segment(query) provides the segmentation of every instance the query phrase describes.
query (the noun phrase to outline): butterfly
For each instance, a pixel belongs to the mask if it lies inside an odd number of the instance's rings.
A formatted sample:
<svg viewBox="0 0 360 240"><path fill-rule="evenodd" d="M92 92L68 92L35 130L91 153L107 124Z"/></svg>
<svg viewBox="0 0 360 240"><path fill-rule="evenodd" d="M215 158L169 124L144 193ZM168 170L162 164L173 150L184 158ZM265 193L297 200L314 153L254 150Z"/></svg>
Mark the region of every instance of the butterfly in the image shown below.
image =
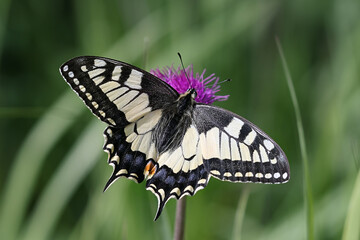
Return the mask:
<svg viewBox="0 0 360 240"><path fill-rule="evenodd" d="M180 94L169 85L155 76L139 68L123 62L103 57L84 56L71 59L60 67L60 73L69 85L78 95L95 116L109 125L104 132L105 143L103 147L104 151L108 153L108 163L113 166L113 172L105 187L104 191L116 180L122 176L133 180L138 183L146 180L146 189L154 193L158 200L158 205L155 220L159 217L167 201L172 198L179 199L186 195L192 196L198 191L206 187L211 177L226 181L237 182L270 183L274 184L287 182L290 178L290 170L288 161L283 151L276 142L251 122L227 110L218 107L195 102L196 90L191 87L187 92Z"/></svg>

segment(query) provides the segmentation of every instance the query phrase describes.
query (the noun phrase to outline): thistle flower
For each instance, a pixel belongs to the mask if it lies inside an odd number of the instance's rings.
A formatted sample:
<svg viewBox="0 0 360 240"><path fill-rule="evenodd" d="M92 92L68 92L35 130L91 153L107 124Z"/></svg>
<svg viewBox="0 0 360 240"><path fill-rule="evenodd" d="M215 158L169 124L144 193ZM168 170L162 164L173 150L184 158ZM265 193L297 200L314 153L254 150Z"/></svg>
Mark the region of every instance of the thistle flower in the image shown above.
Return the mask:
<svg viewBox="0 0 360 240"><path fill-rule="evenodd" d="M201 74L197 73L194 77L193 69L193 65L189 65L184 71L180 65L176 70L173 66L163 68L162 70L158 69L153 70L149 71L154 75L167 83L171 86L180 94L185 93L190 87L195 89L197 93L197 98L196 96L195 101L200 103L211 104L215 101L224 101L228 99L229 95L224 95L220 96L215 94L220 91L219 79L214 73L205 78L206 69L205 68Z"/></svg>

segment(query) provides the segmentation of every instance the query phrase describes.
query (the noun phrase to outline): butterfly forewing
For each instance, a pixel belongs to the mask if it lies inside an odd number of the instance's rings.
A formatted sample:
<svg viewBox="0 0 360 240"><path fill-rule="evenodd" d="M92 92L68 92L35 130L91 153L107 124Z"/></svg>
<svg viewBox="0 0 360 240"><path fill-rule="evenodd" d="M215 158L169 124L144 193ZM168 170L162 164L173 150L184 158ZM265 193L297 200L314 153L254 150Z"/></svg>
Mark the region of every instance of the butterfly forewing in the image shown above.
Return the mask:
<svg viewBox="0 0 360 240"><path fill-rule="evenodd" d="M290 172L287 159L281 148L268 136L256 126L242 117L223 109L212 106L198 104L194 111L194 120L200 135L200 145L203 156L204 165L211 175L219 179L236 182L283 183L288 181L290 177Z"/></svg>
<svg viewBox="0 0 360 240"><path fill-rule="evenodd" d="M113 126L123 127L135 121L153 110L162 108L167 104L176 100L179 94L167 84L149 73L128 64L115 60L99 57L77 57L63 64L60 69L62 75L75 92L79 95L94 114L103 121Z"/></svg>

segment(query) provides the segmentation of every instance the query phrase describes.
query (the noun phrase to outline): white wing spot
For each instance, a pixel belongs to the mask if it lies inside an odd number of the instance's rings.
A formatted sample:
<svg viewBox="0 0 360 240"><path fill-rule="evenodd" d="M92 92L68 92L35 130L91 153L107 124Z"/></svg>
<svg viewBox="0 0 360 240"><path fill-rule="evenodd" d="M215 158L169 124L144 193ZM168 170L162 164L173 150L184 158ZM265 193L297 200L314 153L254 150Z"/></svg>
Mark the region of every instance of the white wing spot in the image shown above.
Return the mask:
<svg viewBox="0 0 360 240"><path fill-rule="evenodd" d="M126 80L125 85L126 85L133 89L141 89L141 80L143 75L142 73L138 71L133 69L130 74L128 79Z"/></svg>
<svg viewBox="0 0 360 240"><path fill-rule="evenodd" d="M134 97L138 95L138 91L136 91L132 90L121 96L117 99L113 101L114 103L120 111L124 111L121 109L126 105L131 101L132 101Z"/></svg>
<svg viewBox="0 0 360 240"><path fill-rule="evenodd" d="M139 176L135 173L132 173L129 175L135 178L138 178Z"/></svg>
<svg viewBox="0 0 360 240"><path fill-rule="evenodd" d="M179 188L175 187L177 188L175 188L169 193L171 194L175 193L175 195L180 196L181 192Z"/></svg>
<svg viewBox="0 0 360 240"><path fill-rule="evenodd" d="M233 118L231 122L229 123L227 127L224 128L224 129L227 133L235 138L238 138L240 134L240 131L244 123L243 121L237 118Z"/></svg>
<svg viewBox="0 0 360 240"><path fill-rule="evenodd" d="M276 164L277 162L277 158L273 158L275 159L271 159L270 161L272 164Z"/></svg>
<svg viewBox="0 0 360 240"><path fill-rule="evenodd" d="M114 149L114 145L112 144L108 144L107 143L106 148L110 149L111 153L113 153Z"/></svg>
<svg viewBox="0 0 360 240"><path fill-rule="evenodd" d="M86 88L82 85L79 86L80 91L85 92L86 90Z"/></svg>
<svg viewBox="0 0 360 240"><path fill-rule="evenodd" d="M240 172L236 172L234 176L237 177L243 177L243 174Z"/></svg>
<svg viewBox="0 0 360 240"><path fill-rule="evenodd" d="M126 141L129 143L131 143L139 136L134 132L130 134L126 139Z"/></svg>
<svg viewBox="0 0 360 240"><path fill-rule="evenodd" d="M113 125L116 125L115 121L113 119L109 118L106 119L106 120Z"/></svg>
<svg viewBox="0 0 360 240"><path fill-rule="evenodd" d="M99 114L103 117L105 117L105 112L101 110L99 110Z"/></svg>
<svg viewBox="0 0 360 240"><path fill-rule="evenodd" d="M109 128L108 127L107 132L110 137L112 137L113 133L111 129Z"/></svg>
<svg viewBox="0 0 360 240"><path fill-rule="evenodd" d="M220 175L220 172L217 170L212 170L209 172L215 175Z"/></svg>
<svg viewBox="0 0 360 240"><path fill-rule="evenodd" d="M81 65L81 69L83 72L87 72L88 70L86 66L87 65L83 65L82 67Z"/></svg>
<svg viewBox="0 0 360 240"><path fill-rule="evenodd" d="M136 121L137 120L141 117L145 115L145 113L152 111L150 110L152 109L148 107L149 103L149 99L147 94L143 93L142 93L139 95L130 102L124 106L122 110L125 114L126 119L130 122Z"/></svg>
<svg viewBox="0 0 360 240"><path fill-rule="evenodd" d="M246 145L240 142L239 145L241 153L242 159L242 161L251 161L251 157L249 149Z"/></svg>
<svg viewBox="0 0 360 240"><path fill-rule="evenodd" d="M263 174L261 173L256 173L255 176L257 178L263 178Z"/></svg>
<svg viewBox="0 0 360 240"><path fill-rule="evenodd" d="M190 193L194 192L194 188L193 187L189 185L190 186L188 186L184 189L184 193L186 191L192 192Z"/></svg>
<svg viewBox="0 0 360 240"><path fill-rule="evenodd" d="M145 134L139 147L138 151L139 151L146 154L146 152L147 154L149 149L151 146L152 140L151 136L152 138L151 132L150 132L146 134Z"/></svg>
<svg viewBox="0 0 360 240"><path fill-rule="evenodd" d="M94 61L94 65L97 67L102 67L106 66L106 62L103 60L99 59L95 59Z"/></svg>
<svg viewBox="0 0 360 240"><path fill-rule="evenodd" d="M288 176L289 175L285 172L283 175L283 179L286 179Z"/></svg>
<svg viewBox="0 0 360 240"><path fill-rule="evenodd" d="M275 172L277 173L274 173L274 178L278 179L280 177L280 173L279 172Z"/></svg>
<svg viewBox="0 0 360 240"><path fill-rule="evenodd" d="M239 150L238 145L235 139L231 138L231 157L233 161L241 160L240 154Z"/></svg>
<svg viewBox="0 0 360 240"><path fill-rule="evenodd" d="M274 148L274 146L272 142L270 140L266 139L264 140L264 144L267 150L270 151Z"/></svg>
<svg viewBox="0 0 360 240"><path fill-rule="evenodd" d="M112 74L112 79L118 81L121 75L121 66L116 66L113 71Z"/></svg>
<svg viewBox="0 0 360 240"><path fill-rule="evenodd" d="M98 84L102 83L102 81L106 78L103 76L99 76L93 79L93 80L96 85L100 85Z"/></svg>
<svg viewBox="0 0 360 240"><path fill-rule="evenodd" d="M128 173L127 169L123 169L119 170L116 174L116 175L127 174L128 174Z"/></svg>
<svg viewBox="0 0 360 240"><path fill-rule="evenodd" d="M200 179L198 182L198 184L205 184L206 183L206 179Z"/></svg>
<svg viewBox="0 0 360 240"><path fill-rule="evenodd" d="M268 173L266 173L265 176L266 179L270 179L272 176L272 174Z"/></svg>
<svg viewBox="0 0 360 240"><path fill-rule="evenodd" d="M92 99L92 95L90 93L86 93L86 97L89 98L87 99L91 101Z"/></svg>
<svg viewBox="0 0 360 240"><path fill-rule="evenodd" d="M76 78L74 78L73 81L76 85L79 85L79 80Z"/></svg>
<svg viewBox="0 0 360 240"><path fill-rule="evenodd" d="M254 150L253 155L253 162L255 163L256 162L260 162L260 158L258 152L259 151Z"/></svg>
<svg viewBox="0 0 360 240"><path fill-rule="evenodd" d="M261 160L264 164L264 162L269 162L269 159L265 149L262 145L259 144L259 145Z"/></svg>
<svg viewBox="0 0 360 240"><path fill-rule="evenodd" d="M93 106L95 106L93 107L97 109L99 107L98 102L97 104L94 100L92 103Z"/></svg>
<svg viewBox="0 0 360 240"><path fill-rule="evenodd" d="M231 177L233 175L229 172L225 172L223 175L225 176L223 177Z"/></svg>
<svg viewBox="0 0 360 240"><path fill-rule="evenodd" d="M245 172L245 177L253 177L254 176L252 172L247 172L246 174Z"/></svg>
<svg viewBox="0 0 360 240"><path fill-rule="evenodd" d="M185 158L189 158L192 156L197 154L197 151L199 135L196 129L192 124L187 130L183 138L182 144L183 154Z"/></svg>
<svg viewBox="0 0 360 240"><path fill-rule="evenodd" d="M159 189L158 192L162 200L165 198L165 193L163 189Z"/></svg>
<svg viewBox="0 0 360 240"><path fill-rule="evenodd" d="M152 130L158 122L160 119L162 115L162 110L160 109L158 109L147 114L142 118L136 122L137 130L138 133L140 134L144 134Z"/></svg>
<svg viewBox="0 0 360 240"><path fill-rule="evenodd" d="M124 128L124 132L126 136L128 136L132 133L134 132L134 127L135 123L132 123L128 125ZM144 133L139 133L142 134Z"/></svg>
<svg viewBox="0 0 360 240"><path fill-rule="evenodd" d="M201 145L202 152L205 159L218 158L220 158L220 154L219 135L219 130L217 127L213 127L213 128L206 132L206 136L204 144Z"/></svg>
<svg viewBox="0 0 360 240"><path fill-rule="evenodd" d="M72 78L74 77L74 74L71 70L68 74L69 77Z"/></svg>
<svg viewBox="0 0 360 240"><path fill-rule="evenodd" d="M220 154L220 158L223 159L231 159L230 144L228 135L224 132L221 132L221 139Z"/></svg>
<svg viewBox="0 0 360 240"><path fill-rule="evenodd" d="M118 155L116 155L112 157L110 161L114 161L118 163L119 165L120 159Z"/></svg>
<svg viewBox="0 0 360 240"><path fill-rule="evenodd" d="M104 83L99 86L104 93L106 93L110 100L109 91L110 93L116 95L110 101L114 100L116 98L120 95L122 95L124 90L128 90L128 88L124 88L119 94L116 90L115 92L114 90L119 88L122 89L120 84L117 82L111 81L107 81L109 82Z"/></svg>
<svg viewBox="0 0 360 240"><path fill-rule="evenodd" d="M98 68L94 70L88 72L89 76L91 79L99 75L105 71L105 69L103 68Z"/></svg>
<svg viewBox="0 0 360 240"><path fill-rule="evenodd" d="M64 73L65 72L68 71L69 67L68 69L68 65L65 65L63 68Z"/></svg>
<svg viewBox="0 0 360 240"><path fill-rule="evenodd" d="M255 139L256 135L257 135L255 131L252 129L251 131L246 137L244 141L244 143L248 144L246 145L251 145Z"/></svg>

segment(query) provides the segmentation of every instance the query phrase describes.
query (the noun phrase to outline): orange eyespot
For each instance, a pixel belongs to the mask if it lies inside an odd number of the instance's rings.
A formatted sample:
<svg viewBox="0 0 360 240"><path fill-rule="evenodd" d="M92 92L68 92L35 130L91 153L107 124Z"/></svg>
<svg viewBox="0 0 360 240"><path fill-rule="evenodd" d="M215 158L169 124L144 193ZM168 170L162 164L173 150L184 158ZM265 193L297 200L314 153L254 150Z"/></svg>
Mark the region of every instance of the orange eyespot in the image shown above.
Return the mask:
<svg viewBox="0 0 360 240"><path fill-rule="evenodd" d="M151 161L149 161L146 165L144 170L144 174L145 178L149 177L150 178L154 175L157 169L156 168L155 164Z"/></svg>

